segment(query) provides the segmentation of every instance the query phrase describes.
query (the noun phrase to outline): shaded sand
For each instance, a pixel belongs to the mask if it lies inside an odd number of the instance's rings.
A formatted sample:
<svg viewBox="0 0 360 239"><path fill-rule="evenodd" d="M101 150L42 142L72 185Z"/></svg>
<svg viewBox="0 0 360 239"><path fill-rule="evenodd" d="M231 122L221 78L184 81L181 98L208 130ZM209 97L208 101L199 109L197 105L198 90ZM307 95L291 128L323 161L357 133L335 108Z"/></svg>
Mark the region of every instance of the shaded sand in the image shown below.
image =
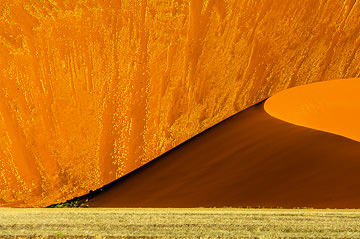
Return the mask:
<svg viewBox="0 0 360 239"><path fill-rule="evenodd" d="M264 111L264 103L260 103L235 115L175 148L142 167L104 187L101 191L85 196L89 199L89 205L93 207L217 207L229 206L236 207L256 206L289 208L296 207L335 208L360 208L360 179L359 175L360 167L360 143L344 137L298 126L273 118Z"/></svg>
<svg viewBox="0 0 360 239"><path fill-rule="evenodd" d="M298 125L333 133L347 137L355 140L360 141L360 79L345 79L314 83L293 88L282 91L268 99L265 104L265 108L266 112L275 117L288 122Z"/></svg>

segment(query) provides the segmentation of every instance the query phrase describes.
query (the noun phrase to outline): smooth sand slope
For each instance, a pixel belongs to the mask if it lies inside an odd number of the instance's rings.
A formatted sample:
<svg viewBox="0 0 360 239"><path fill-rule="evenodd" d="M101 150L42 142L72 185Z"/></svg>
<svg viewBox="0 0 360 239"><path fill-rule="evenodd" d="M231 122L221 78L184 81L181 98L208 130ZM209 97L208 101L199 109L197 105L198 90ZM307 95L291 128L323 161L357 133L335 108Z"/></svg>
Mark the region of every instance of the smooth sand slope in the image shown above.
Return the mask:
<svg viewBox="0 0 360 239"><path fill-rule="evenodd" d="M345 79L314 83L285 90L268 99L265 104L265 108L266 112L275 117L294 124L337 134L359 141L360 141L360 78Z"/></svg>
<svg viewBox="0 0 360 239"><path fill-rule="evenodd" d="M89 205L93 207L217 207L229 206L236 207L256 206L289 208L296 207L335 208L360 208L360 179L359 175L360 167L360 143L356 141L337 135L294 125L272 117L264 111L264 103L260 103L244 111L237 114L177 147L146 165L103 188L103 190L90 196Z"/></svg>

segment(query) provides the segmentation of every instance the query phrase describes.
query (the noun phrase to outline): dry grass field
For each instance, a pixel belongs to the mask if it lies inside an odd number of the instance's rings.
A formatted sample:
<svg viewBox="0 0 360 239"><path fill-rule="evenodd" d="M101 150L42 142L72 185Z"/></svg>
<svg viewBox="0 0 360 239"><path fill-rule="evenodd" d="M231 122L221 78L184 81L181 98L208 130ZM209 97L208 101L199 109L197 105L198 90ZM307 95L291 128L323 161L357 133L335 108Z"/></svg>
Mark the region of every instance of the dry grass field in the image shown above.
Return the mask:
<svg viewBox="0 0 360 239"><path fill-rule="evenodd" d="M0 238L52 238L56 237L69 238L102 238L106 237L139 238L235 238L252 237L263 238L286 237L358 238L360 237L360 210L333 210L327 209L323 210L305 209L249 209L219 208L173 209L113 209L73 208L51 209L1 208L0 213Z"/></svg>

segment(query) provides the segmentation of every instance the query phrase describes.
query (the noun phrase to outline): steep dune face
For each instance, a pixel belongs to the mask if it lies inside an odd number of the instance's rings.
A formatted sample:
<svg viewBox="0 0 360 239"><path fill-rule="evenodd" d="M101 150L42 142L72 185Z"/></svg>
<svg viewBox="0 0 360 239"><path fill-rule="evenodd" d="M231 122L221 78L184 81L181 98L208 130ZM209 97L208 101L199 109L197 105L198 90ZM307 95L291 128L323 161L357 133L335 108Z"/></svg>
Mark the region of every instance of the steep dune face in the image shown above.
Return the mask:
<svg viewBox="0 0 360 239"><path fill-rule="evenodd" d="M360 79L345 79L341 80L335 80L324 82L319 82L292 88L281 92L275 95L266 101L265 106L266 112L275 117L294 124L337 134L360 142L360 89Z"/></svg>
<svg viewBox="0 0 360 239"><path fill-rule="evenodd" d="M65 200L99 187L127 173L223 119L285 88L316 81L359 76L360 46L358 17L360 13L360 3L354 0L330 0L326 1L310 0L284 1L212 0L208 1L188 0L149 0L133 1L77 0L73 1L1 0L0 5L0 119L0 205L15 206L38 206Z"/></svg>

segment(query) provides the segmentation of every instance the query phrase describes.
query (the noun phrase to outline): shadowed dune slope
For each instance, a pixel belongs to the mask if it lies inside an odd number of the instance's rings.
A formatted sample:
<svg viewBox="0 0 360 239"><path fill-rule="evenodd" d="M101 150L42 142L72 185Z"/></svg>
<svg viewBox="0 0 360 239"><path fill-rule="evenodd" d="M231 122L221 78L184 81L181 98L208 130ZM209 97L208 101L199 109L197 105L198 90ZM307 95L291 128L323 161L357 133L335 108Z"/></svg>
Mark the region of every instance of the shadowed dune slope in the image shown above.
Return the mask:
<svg viewBox="0 0 360 239"><path fill-rule="evenodd" d="M275 117L294 124L324 131L333 133L344 136L360 142L360 79L355 78L353 79L348 79L334 80L325 82L321 82L300 86L285 90L268 99L265 104L265 108L266 112Z"/></svg>
<svg viewBox="0 0 360 239"><path fill-rule="evenodd" d="M89 205L93 207L218 207L226 206L239 207L251 206L280 207L290 208L295 207L338 208L360 208L360 179L358 175L360 168L360 143L344 137L291 124L272 117L264 111L264 103L260 103L235 115L175 148L144 166L104 187L102 191L89 196Z"/></svg>

